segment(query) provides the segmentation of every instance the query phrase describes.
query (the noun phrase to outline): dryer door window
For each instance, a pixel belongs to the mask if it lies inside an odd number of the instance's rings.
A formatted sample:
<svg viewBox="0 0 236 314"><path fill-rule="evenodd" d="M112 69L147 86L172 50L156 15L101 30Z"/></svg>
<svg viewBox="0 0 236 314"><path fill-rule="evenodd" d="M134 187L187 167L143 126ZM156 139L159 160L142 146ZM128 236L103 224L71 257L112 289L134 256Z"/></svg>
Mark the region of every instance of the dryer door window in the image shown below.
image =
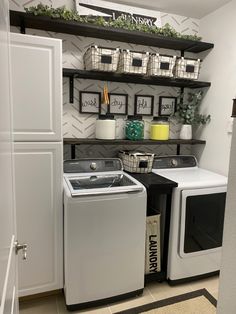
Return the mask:
<svg viewBox="0 0 236 314"><path fill-rule="evenodd" d="M181 228L180 247L180 253L185 256L188 255L204 254L205 251L216 249L221 247L222 243L224 219L226 193L225 188L211 188L213 189L188 190L182 192Z"/></svg>

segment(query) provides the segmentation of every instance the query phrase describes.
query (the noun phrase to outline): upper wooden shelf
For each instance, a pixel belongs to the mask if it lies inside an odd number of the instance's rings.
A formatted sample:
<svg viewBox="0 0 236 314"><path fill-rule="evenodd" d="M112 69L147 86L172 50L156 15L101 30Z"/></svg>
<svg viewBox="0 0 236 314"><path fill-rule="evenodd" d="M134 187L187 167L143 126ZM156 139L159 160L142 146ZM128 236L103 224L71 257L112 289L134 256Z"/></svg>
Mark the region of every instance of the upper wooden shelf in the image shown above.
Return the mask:
<svg viewBox="0 0 236 314"><path fill-rule="evenodd" d="M102 140L90 138L64 138L64 144L77 145L82 145L80 144L89 145L167 145L191 145L204 144L207 142L204 140L197 140L195 139L189 140L171 139L163 141L157 140L147 140L149 139L134 141L124 139L106 140Z"/></svg>
<svg viewBox="0 0 236 314"><path fill-rule="evenodd" d="M131 74L127 74L112 72L86 71L88 70L71 69L65 68L63 70L63 76L68 77L88 79L96 80L109 81L129 83L152 85L167 86L178 87L197 88L210 87L211 83L210 82L206 82L194 80L190 80L174 78L158 77L152 77L143 75Z"/></svg>
<svg viewBox="0 0 236 314"><path fill-rule="evenodd" d="M214 44L205 42L166 37L158 35L135 31L131 31L123 29L105 27L91 24L81 23L59 19L54 19L44 16L35 16L31 14L17 11L10 11L10 24L13 26L20 26L23 33L26 28L30 28L77 35L95 38L98 38L116 41L125 42L136 44L176 50L197 53L213 48Z"/></svg>

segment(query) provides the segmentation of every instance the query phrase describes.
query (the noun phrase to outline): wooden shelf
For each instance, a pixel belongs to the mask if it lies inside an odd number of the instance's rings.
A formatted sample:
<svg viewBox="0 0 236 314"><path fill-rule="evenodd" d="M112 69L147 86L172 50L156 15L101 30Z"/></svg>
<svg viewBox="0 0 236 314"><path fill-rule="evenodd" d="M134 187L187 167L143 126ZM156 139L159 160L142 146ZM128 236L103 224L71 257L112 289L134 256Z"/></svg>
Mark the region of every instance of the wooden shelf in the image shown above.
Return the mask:
<svg viewBox="0 0 236 314"><path fill-rule="evenodd" d="M64 138L64 144L77 145L129 145L189 145L204 144L207 142L204 140L195 140L197 139L188 140L172 139L164 141L148 140L148 139L136 141L127 140L123 139L107 140L102 140L86 138Z"/></svg>
<svg viewBox="0 0 236 314"><path fill-rule="evenodd" d="M213 48L215 44L199 41L188 40L168 37L136 31L131 31L123 29L113 28L84 23L80 23L72 21L68 21L60 19L54 19L44 16L35 16L32 14L16 11L10 11L10 24L13 26L17 26L21 27L21 31L24 33L26 28L38 29L60 33L64 33L102 39L124 42L169 49L179 50L183 52L189 52L198 53Z"/></svg>
<svg viewBox="0 0 236 314"><path fill-rule="evenodd" d="M91 71L72 69L64 68L63 71L63 76L66 77L78 78L95 80L108 81L119 82L152 85L167 86L178 87L197 88L210 87L212 83L208 82L196 81L190 80L173 78L159 77L151 77L142 75L132 74L127 74L111 72L107 72Z"/></svg>

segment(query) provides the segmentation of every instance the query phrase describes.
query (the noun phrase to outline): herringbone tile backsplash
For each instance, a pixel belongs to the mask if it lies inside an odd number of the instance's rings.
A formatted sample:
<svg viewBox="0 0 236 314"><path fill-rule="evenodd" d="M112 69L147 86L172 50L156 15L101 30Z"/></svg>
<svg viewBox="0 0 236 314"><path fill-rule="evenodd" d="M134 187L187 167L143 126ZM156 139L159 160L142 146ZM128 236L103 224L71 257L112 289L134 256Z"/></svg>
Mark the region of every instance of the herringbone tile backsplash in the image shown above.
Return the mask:
<svg viewBox="0 0 236 314"><path fill-rule="evenodd" d="M102 92L104 83L100 81L76 79L74 87L74 104L69 104L69 83L68 78L63 78L63 136L67 138L95 138L95 121L98 115L90 114L80 114L78 109L79 107L79 91L97 91ZM83 69L83 55L87 48L92 45L99 45L105 47L119 47L125 49L130 49L140 51L158 52L179 55L179 51L159 49L155 47L144 46L86 37L50 32L39 30L27 29L25 33L34 35L58 38L63 39L63 67ZM178 88L168 87L111 82L107 82L108 86L109 92L125 93L129 95L129 114L133 114L134 108L134 94L154 95L154 115L158 114L159 96L177 96ZM168 23L178 31L184 34L197 34L199 30L199 20L176 15L162 13L162 24ZM77 147L77 156L82 157L87 157L97 155L98 157L107 156L115 156L122 147L112 146L104 146L100 145L96 146L83 145ZM23 11L25 7L36 5L41 2L55 7L65 5L69 8L73 8L73 0L40 0L10 0L10 9ZM160 146L131 147L149 151L153 151L159 155L173 154L177 151L175 146L158 145ZM170 138L179 138L180 126L175 119L171 119ZM117 116L117 138L122 138L124 122L125 117ZM152 117L145 119L145 138L149 138L149 128ZM69 158L69 148L65 146L65 158ZM12 31L19 32L16 27L12 27ZM189 151L189 147L183 149Z"/></svg>

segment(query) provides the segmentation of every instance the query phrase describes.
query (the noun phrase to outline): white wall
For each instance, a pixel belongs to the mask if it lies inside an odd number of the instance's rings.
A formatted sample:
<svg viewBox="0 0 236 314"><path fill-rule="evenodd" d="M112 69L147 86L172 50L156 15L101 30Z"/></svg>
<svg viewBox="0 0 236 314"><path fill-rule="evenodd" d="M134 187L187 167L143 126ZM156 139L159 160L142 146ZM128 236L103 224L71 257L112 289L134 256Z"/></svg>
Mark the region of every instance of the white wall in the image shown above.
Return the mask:
<svg viewBox="0 0 236 314"><path fill-rule="evenodd" d="M236 310L236 269L235 265L236 257L236 210L236 195L235 191L236 181L236 119L234 122L234 126L230 159L229 178L227 196L224 230L222 262L220 280L219 297L217 310L217 314L235 314Z"/></svg>
<svg viewBox="0 0 236 314"><path fill-rule="evenodd" d="M228 124L231 119L232 105L232 100L236 95L236 41L233 35L236 29L236 21L235 17L236 7L236 1L231 1L230 3L205 17L200 22L200 33L204 41L214 42L215 46L205 57L202 66L200 79L210 81L212 85L207 92L201 107L203 112L211 114L212 118L210 124L205 127L201 128L196 132L195 137L205 139L207 143L204 149L195 149L195 152L200 162L200 166L222 174L227 175L228 171L229 156L230 152L231 136L228 132Z"/></svg>

